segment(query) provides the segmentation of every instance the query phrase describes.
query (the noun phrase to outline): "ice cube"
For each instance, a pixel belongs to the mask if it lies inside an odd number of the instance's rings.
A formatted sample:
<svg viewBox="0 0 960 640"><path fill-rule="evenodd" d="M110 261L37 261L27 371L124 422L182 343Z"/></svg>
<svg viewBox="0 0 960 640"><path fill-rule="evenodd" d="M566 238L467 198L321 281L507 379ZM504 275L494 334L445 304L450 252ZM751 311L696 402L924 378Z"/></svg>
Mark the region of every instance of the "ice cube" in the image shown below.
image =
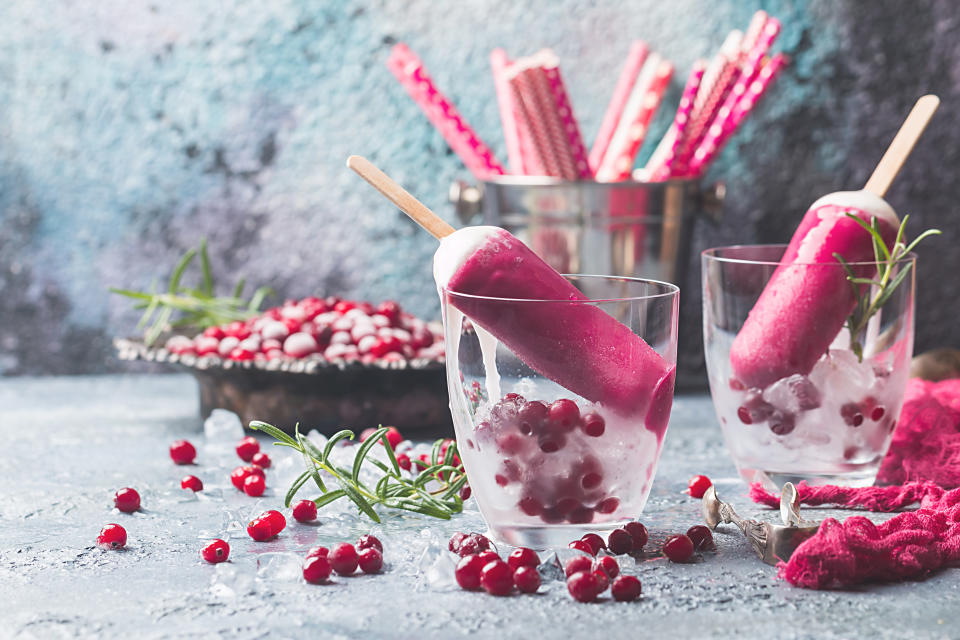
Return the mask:
<svg viewBox="0 0 960 640"><path fill-rule="evenodd" d="M223 599L230 599L249 594L254 592L254 576L250 573L241 569L232 563L220 563L215 566L214 573L211 579L211 594L215 597Z"/></svg>
<svg viewBox="0 0 960 640"><path fill-rule="evenodd" d="M420 578L422 585L431 590L438 591L451 591L459 588L455 575L456 563L456 558L453 554L443 550L438 550L434 547L426 549L418 564L421 570Z"/></svg>
<svg viewBox="0 0 960 640"><path fill-rule="evenodd" d="M821 394L813 382L803 375L795 374L777 381L765 389L763 393L764 400L784 412L793 414L818 408L821 403Z"/></svg>
<svg viewBox="0 0 960 640"><path fill-rule="evenodd" d="M837 400L859 402L872 386L875 380L875 374L872 364L868 361L860 362L856 355L848 350L830 350L825 357L821 358L815 365L809 377L824 396Z"/></svg>
<svg viewBox="0 0 960 640"><path fill-rule="evenodd" d="M536 568L543 582L558 581L566 580L565 571L557 554L555 552Z"/></svg>
<svg viewBox="0 0 960 640"><path fill-rule="evenodd" d="M296 554L287 552L268 552L257 555L257 579L267 581L293 582L298 580L302 574L303 558Z"/></svg>
<svg viewBox="0 0 960 640"><path fill-rule="evenodd" d="M214 409L211 414L204 422L204 435L207 444L233 447L241 439L245 436L242 422L237 414L223 409Z"/></svg>

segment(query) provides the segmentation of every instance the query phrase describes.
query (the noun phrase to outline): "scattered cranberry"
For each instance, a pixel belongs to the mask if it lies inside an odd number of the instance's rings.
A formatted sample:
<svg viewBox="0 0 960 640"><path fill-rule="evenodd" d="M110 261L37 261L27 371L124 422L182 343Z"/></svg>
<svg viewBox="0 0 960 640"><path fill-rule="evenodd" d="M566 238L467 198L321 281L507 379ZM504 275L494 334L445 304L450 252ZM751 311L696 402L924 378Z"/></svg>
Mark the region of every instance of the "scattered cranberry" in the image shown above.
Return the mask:
<svg viewBox="0 0 960 640"><path fill-rule="evenodd" d="M315 521L317 517L317 508L315 502L311 500L299 500L294 506L292 510L292 515L297 522L305 523Z"/></svg>
<svg viewBox="0 0 960 640"><path fill-rule="evenodd" d="M391 447L395 449L404 439L403 437L397 428L390 426L385 434Z"/></svg>
<svg viewBox="0 0 960 640"><path fill-rule="evenodd" d="M358 556L358 563L359 567L363 573L370 574L379 573L383 565L383 560L381 552L377 548L371 547L362 549Z"/></svg>
<svg viewBox="0 0 960 640"><path fill-rule="evenodd" d="M478 554L477 554L484 563L484 565L487 563L499 560L501 559L498 553L494 551L490 550L485 550Z"/></svg>
<svg viewBox="0 0 960 640"><path fill-rule="evenodd" d="M751 391L747 393L745 402L738 410L738 416L744 424L760 423L768 419L775 412L775 408L764 400L761 393L757 391Z"/></svg>
<svg viewBox="0 0 960 640"><path fill-rule="evenodd" d="M519 566L514 569L513 582L521 593L535 593L539 588L541 584L541 578L535 566Z"/></svg>
<svg viewBox="0 0 960 640"><path fill-rule="evenodd" d="M603 570L599 568L594 568L592 572L597 581L598 594L602 593L610 586L610 579L607 573Z"/></svg>
<svg viewBox="0 0 960 640"><path fill-rule="evenodd" d="M641 522L629 522L622 527L631 535L633 543L633 551L638 551L642 550L648 540L648 533L646 528Z"/></svg>
<svg viewBox="0 0 960 640"><path fill-rule="evenodd" d="M478 555L470 555L461 558L455 570L455 577L460 587L466 590L475 590L480 587L481 573L485 563L480 559Z"/></svg>
<svg viewBox="0 0 960 640"><path fill-rule="evenodd" d="M258 475L265 479L265 474L260 466L252 465L236 467L231 473L231 483L239 490L243 490L245 480L251 475Z"/></svg>
<svg viewBox="0 0 960 640"><path fill-rule="evenodd" d="M480 584L487 593L497 596L505 596L509 594L513 587L513 572L507 563L500 560L494 560L485 564L481 570L480 579Z"/></svg>
<svg viewBox="0 0 960 640"><path fill-rule="evenodd" d="M620 502L618 498L614 497L608 497L598 503L595 509L598 513L609 514L615 512L619 506Z"/></svg>
<svg viewBox="0 0 960 640"><path fill-rule="evenodd" d="M274 536L269 522L260 518L256 518L248 523L247 528L248 535L254 540L259 542L268 540Z"/></svg>
<svg viewBox="0 0 960 640"><path fill-rule="evenodd" d="M599 414L593 413L586 413L582 419L582 426L583 430L588 436L597 437L603 435L605 428L605 421Z"/></svg>
<svg viewBox="0 0 960 640"><path fill-rule="evenodd" d="M569 543L568 547L572 549L579 550L585 553L592 555L596 553L591 545L586 541L581 539Z"/></svg>
<svg viewBox="0 0 960 640"><path fill-rule="evenodd" d="M590 571L592 567L592 560L585 556L575 556L566 563L565 568L565 575L569 577L574 574L583 571Z"/></svg>
<svg viewBox="0 0 960 640"><path fill-rule="evenodd" d="M326 582L329 578L331 574L331 565L326 556L308 556L303 565L302 571L304 579L311 584L320 584Z"/></svg>
<svg viewBox="0 0 960 640"><path fill-rule="evenodd" d="M460 547L462 543L468 536L466 533L460 532L456 532L451 537L448 543L448 549L452 552L459 554Z"/></svg>
<svg viewBox="0 0 960 640"><path fill-rule="evenodd" d="M693 555L694 551L694 542L685 534L670 536L663 545L663 552L666 557L673 562L682 563L689 561Z"/></svg>
<svg viewBox="0 0 960 640"><path fill-rule="evenodd" d="M271 460L267 454L263 452L258 452L254 454L251 460L252 463L264 469L270 468L271 464Z"/></svg>
<svg viewBox="0 0 960 640"><path fill-rule="evenodd" d="M240 440L236 447L237 454L244 462L251 462L255 454L259 452L260 448L260 445L256 438L248 436Z"/></svg>
<svg viewBox="0 0 960 640"><path fill-rule="evenodd" d="M171 459L177 464L184 465L193 463L196 456L196 449L191 443L185 440L177 440L170 445L169 452Z"/></svg>
<svg viewBox="0 0 960 640"><path fill-rule="evenodd" d="M529 548L520 547L515 549L508 557L507 561L510 567L515 571L521 567L527 566L536 568L540 563L540 558L534 550Z"/></svg>
<svg viewBox="0 0 960 640"><path fill-rule="evenodd" d="M97 543L101 548L108 549L119 549L125 546L127 539L127 535L125 529L118 524L108 524L101 529L97 539Z"/></svg>
<svg viewBox="0 0 960 640"><path fill-rule="evenodd" d="M468 500L471 496L472 491L469 485L464 485L459 492L459 496L462 501Z"/></svg>
<svg viewBox="0 0 960 640"><path fill-rule="evenodd" d="M616 578L620 572L620 568L616 559L611 556L602 556L597 558L594 564L594 568L601 570L611 579Z"/></svg>
<svg viewBox="0 0 960 640"><path fill-rule="evenodd" d="M195 492L202 491L203 489L203 484L201 480L197 476L189 475L184 477L181 481L181 488L191 490Z"/></svg>
<svg viewBox="0 0 960 640"><path fill-rule="evenodd" d="M383 546L380 540L372 535L368 534L360 537L357 542L356 547L359 550L370 548L374 548L383 553Z"/></svg>
<svg viewBox="0 0 960 640"><path fill-rule="evenodd" d="M243 484L243 490L248 496L255 497L261 496L264 492L266 484L263 477L255 474L251 474L246 477Z"/></svg>
<svg viewBox="0 0 960 640"><path fill-rule="evenodd" d="M122 512L131 513L140 509L140 496L136 490L127 486L117 491L115 495L114 502L117 509Z"/></svg>
<svg viewBox="0 0 960 640"><path fill-rule="evenodd" d="M641 581L635 576L624 575L615 579L611 586L611 594L616 601L623 602L636 600L641 595L642 589Z"/></svg>
<svg viewBox="0 0 960 640"><path fill-rule="evenodd" d="M267 521L271 528L272 535L278 535L286 526L286 519L281 512L274 510L268 510L260 515L259 519Z"/></svg>
<svg viewBox="0 0 960 640"><path fill-rule="evenodd" d="M480 534L471 534L462 540L459 546L458 552L460 556L478 554L490 548L490 541L484 536Z"/></svg>
<svg viewBox="0 0 960 640"><path fill-rule="evenodd" d="M402 469L406 471L411 471L411 460L407 454L401 454L396 456L398 466Z"/></svg>
<svg viewBox="0 0 960 640"><path fill-rule="evenodd" d="M580 418L579 408L572 400L563 398L553 402L549 407L548 414L550 422L560 431L570 431L577 425Z"/></svg>
<svg viewBox="0 0 960 640"><path fill-rule="evenodd" d="M221 539L215 539L207 545L202 548L201 553L202 558L209 563L214 564L227 561L230 550L228 543Z"/></svg>
<svg viewBox="0 0 960 640"><path fill-rule="evenodd" d="M327 557L333 570L340 575L347 576L353 574L356 570L358 566L359 558L356 550L352 544L346 543L341 543L334 546L329 552Z"/></svg>
<svg viewBox="0 0 960 640"><path fill-rule="evenodd" d="M596 555L602 549L607 549L606 544L601 536L595 533L589 533L584 535L581 539L591 547L592 551L592 555Z"/></svg>
<svg viewBox="0 0 960 640"><path fill-rule="evenodd" d="M691 497L696 498L702 498L708 488L712 486L712 481L707 476L701 475L696 475L691 477L688 484L688 492Z"/></svg>
<svg viewBox="0 0 960 640"><path fill-rule="evenodd" d="M686 532L686 536L690 538L694 545L695 549L700 550L713 550L715 547L711 530L706 525L694 525Z"/></svg>
<svg viewBox="0 0 960 640"><path fill-rule="evenodd" d="M616 555L620 555L628 553L633 550L633 539L627 530L621 528L613 531L608 535L607 547L610 552Z"/></svg>
<svg viewBox="0 0 960 640"><path fill-rule="evenodd" d="M600 593L600 585L596 575L590 571L580 571L572 575L567 578L567 587L569 592L574 599L580 602L586 603L594 601Z"/></svg>
<svg viewBox="0 0 960 640"><path fill-rule="evenodd" d="M863 415L860 411L860 407L855 403L847 403L842 406L840 410L840 414L847 425L854 427L858 427L863 423L864 419Z"/></svg>
<svg viewBox="0 0 960 640"><path fill-rule="evenodd" d="M316 556L320 556L326 558L329 552L328 548L321 546L311 548L307 553L306 556L308 558Z"/></svg>

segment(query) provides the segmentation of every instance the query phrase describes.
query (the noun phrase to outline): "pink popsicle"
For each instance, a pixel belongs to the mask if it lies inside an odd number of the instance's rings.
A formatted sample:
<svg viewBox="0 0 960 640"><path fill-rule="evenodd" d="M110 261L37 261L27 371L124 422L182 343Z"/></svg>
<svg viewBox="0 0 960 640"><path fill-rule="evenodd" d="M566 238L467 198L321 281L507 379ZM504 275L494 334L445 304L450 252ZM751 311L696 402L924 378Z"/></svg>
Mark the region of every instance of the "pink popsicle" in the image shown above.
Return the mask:
<svg viewBox="0 0 960 640"><path fill-rule="evenodd" d="M845 271L833 255L838 253L849 263L875 261L872 239L869 233L844 214L849 211L867 223L875 217L888 246L893 242L899 223L895 212L882 198L867 191L832 193L811 205L793 236L780 262L732 344L730 358L734 376L748 387L763 388L780 379L795 374L807 374L838 335L855 304L855 298ZM859 267L862 276L870 277L873 267Z"/></svg>
<svg viewBox="0 0 960 640"><path fill-rule="evenodd" d="M443 238L434 260L434 274L440 289L481 298L451 295L451 302L474 322L493 334L531 368L586 399L602 403L625 415L647 414L647 428L661 435L672 398L675 369L629 328L597 306L587 303L583 294L510 233L497 227L467 227ZM528 300L569 301L569 304L535 304Z"/></svg>

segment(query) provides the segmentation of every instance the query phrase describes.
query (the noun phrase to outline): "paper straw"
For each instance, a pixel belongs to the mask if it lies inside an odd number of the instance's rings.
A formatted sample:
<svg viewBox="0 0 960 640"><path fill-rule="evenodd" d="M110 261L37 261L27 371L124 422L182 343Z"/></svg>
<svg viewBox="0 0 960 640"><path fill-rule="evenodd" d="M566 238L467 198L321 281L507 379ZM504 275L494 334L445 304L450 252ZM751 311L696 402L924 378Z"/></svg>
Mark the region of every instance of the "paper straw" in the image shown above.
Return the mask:
<svg viewBox="0 0 960 640"><path fill-rule="evenodd" d="M461 116L451 101L437 89L421 60L404 43L399 43L393 47L387 62L388 67L438 131L477 179L483 180L506 173L487 145L483 143L466 121Z"/></svg>
<svg viewBox="0 0 960 640"><path fill-rule="evenodd" d="M729 33L721 47L720 51L713 57L704 73L694 106L694 114L698 113L711 95L716 83L720 78L724 70L728 67L730 60L738 60L740 56L740 50L743 34L738 30L734 30Z"/></svg>
<svg viewBox="0 0 960 640"><path fill-rule="evenodd" d="M716 133L711 126L711 134L706 141L705 152L702 156L695 156L690 166L689 175L698 176L703 174L722 149L725 142L730 138L730 134L738 128L752 110L761 96L765 93L779 71L788 61L784 54L778 53L764 63L754 80L733 110L729 123L729 131L722 128L717 128Z"/></svg>
<svg viewBox="0 0 960 640"><path fill-rule="evenodd" d="M543 72L548 82L556 112L561 122L569 151L572 155L575 171L575 178L582 179L592 178L593 174L590 168L588 156L578 124L567 92L561 76L558 61L554 64L545 66Z"/></svg>
<svg viewBox="0 0 960 640"><path fill-rule="evenodd" d="M551 150L556 160L559 172L556 176L566 180L576 180L578 175L573 153L568 141L563 120L560 116L545 69L541 66L535 66L524 72L530 76L538 107L538 115L545 125Z"/></svg>
<svg viewBox="0 0 960 640"><path fill-rule="evenodd" d="M644 140L654 114L660 103L673 72L672 64L664 60L656 53L649 55L639 78L624 109L624 116L611 141L610 145L596 174L596 180L607 182L629 179L636 155Z"/></svg>
<svg viewBox="0 0 960 640"><path fill-rule="evenodd" d="M606 151L622 117L625 106L646 59L648 55L648 48L646 44L640 41L635 41L631 46L604 116L599 130L589 155L589 164L594 173L598 170Z"/></svg>
<svg viewBox="0 0 960 640"><path fill-rule="evenodd" d="M668 153L661 166L653 171L651 179L655 181L662 181L670 178L672 169L683 144L690 122L695 99L706 67L706 62L702 60L696 60L686 83L673 123L674 140Z"/></svg>
<svg viewBox="0 0 960 640"><path fill-rule="evenodd" d="M491 51L490 62L493 74L498 104L511 173L521 175L525 173L523 152L517 120L517 111L506 75L510 62L504 49L498 48Z"/></svg>
<svg viewBox="0 0 960 640"><path fill-rule="evenodd" d="M508 80L514 100L519 108L518 112L522 133L529 139L531 152L529 160L528 175L561 176L560 162L539 102L539 95L536 87L538 70L534 67L524 68L518 60L511 69L508 75ZM526 168L529 159L525 156L524 161Z"/></svg>
<svg viewBox="0 0 960 640"><path fill-rule="evenodd" d="M769 20L769 15L762 10L758 10L752 17L741 43L741 50L745 56L752 51L756 44L764 27Z"/></svg>

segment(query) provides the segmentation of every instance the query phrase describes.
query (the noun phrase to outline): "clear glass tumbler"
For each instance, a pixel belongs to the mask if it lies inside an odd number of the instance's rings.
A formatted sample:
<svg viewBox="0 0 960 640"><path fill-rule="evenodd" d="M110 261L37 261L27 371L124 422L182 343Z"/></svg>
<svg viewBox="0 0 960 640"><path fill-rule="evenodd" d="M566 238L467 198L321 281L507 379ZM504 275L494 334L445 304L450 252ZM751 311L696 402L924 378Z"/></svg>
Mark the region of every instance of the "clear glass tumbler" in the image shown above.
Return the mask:
<svg viewBox="0 0 960 640"><path fill-rule="evenodd" d="M475 297L441 289L447 360L447 377L451 410L459 448L474 495L494 537L512 544L539 547L562 545L590 530L612 529L642 513L654 477L672 404L676 360L678 288L672 284L634 278L578 275L565 277L586 295L587 300L527 300ZM576 320L587 305L599 308L652 347L650 371L634 375L619 369L610 381L583 377L592 359L618 358L609 351L637 347L631 336L617 345L610 335L595 335ZM576 356L553 366L554 379L559 365L566 385L580 389L631 389L628 404L637 408L627 411L579 396L528 365L514 352L542 349L551 357L557 341L574 342ZM480 306L486 319L495 318L497 335L509 335L514 351L462 313Z"/></svg>
<svg viewBox="0 0 960 640"><path fill-rule="evenodd" d="M766 285L780 264L786 245L752 245L709 249L702 254L704 343L711 394L727 445L740 474L747 481L771 481L778 485L805 480L810 484L872 485L889 445L901 408L913 350L914 287L915 255L910 254L889 273L890 282L904 269L910 269L899 285L874 314L854 313L856 300L877 301L878 286L865 284L851 285L850 313L841 329L836 318L811 318L801 326L808 337L798 336L802 344L812 335L838 332L822 354L809 353L812 369L793 372L756 389L739 380L731 363L731 347ZM782 353L781 344L797 344L796 336L785 335L799 324L785 317L782 331L776 327L766 333L775 344L772 353ZM840 263L793 264L783 269L836 270L838 278L846 279L848 273ZM874 280L879 269L876 262L849 265L859 276ZM770 365L780 371L792 369L788 357ZM751 358L765 352L765 345L751 345Z"/></svg>

